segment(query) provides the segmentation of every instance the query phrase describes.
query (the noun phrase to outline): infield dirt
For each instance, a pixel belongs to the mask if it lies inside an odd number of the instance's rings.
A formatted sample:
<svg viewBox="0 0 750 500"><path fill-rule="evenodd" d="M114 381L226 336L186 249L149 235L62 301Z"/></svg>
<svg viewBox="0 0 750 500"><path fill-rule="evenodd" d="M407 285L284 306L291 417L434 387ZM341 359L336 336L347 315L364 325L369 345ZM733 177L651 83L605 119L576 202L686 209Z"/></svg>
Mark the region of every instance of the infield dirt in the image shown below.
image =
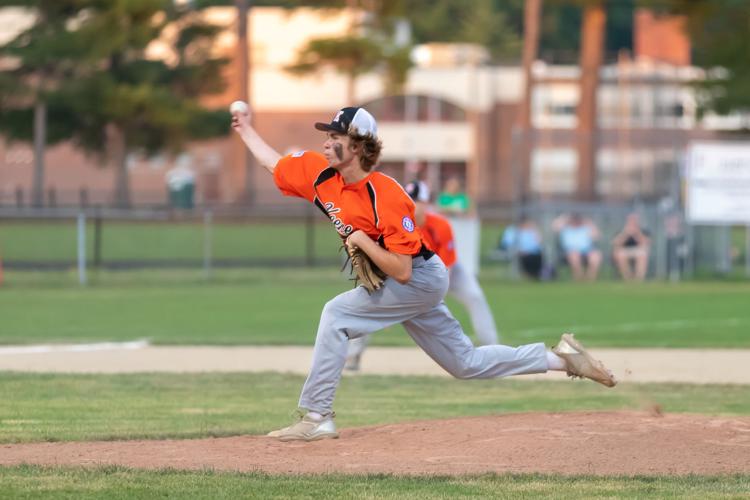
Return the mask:
<svg viewBox="0 0 750 500"><path fill-rule="evenodd" d="M137 468L213 469L223 471L260 471L273 474L326 473L360 474L383 473L402 475L504 473L552 473L597 475L722 474L750 472L750 418L721 418L685 414L663 415L656 412L620 412L530 413L416 422L343 429L340 439L305 443L282 443L264 436L249 436L188 440L40 443L0 446L0 465L31 464L78 466L119 465Z"/></svg>

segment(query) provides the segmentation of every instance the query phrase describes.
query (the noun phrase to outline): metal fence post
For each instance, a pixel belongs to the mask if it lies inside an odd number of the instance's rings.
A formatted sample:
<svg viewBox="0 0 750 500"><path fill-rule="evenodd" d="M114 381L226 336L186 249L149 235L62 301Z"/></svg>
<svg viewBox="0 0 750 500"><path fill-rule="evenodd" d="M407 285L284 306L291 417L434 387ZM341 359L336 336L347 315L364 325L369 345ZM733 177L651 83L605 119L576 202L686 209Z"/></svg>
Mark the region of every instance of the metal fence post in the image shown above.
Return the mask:
<svg viewBox="0 0 750 500"><path fill-rule="evenodd" d="M102 253L101 251L102 247L102 219L99 206L97 208L95 213L94 226L94 245L93 266L95 269L99 269L101 265L102 257L101 259Z"/></svg>
<svg viewBox="0 0 750 500"><path fill-rule="evenodd" d="M204 211L204 236L203 261L204 275L206 279L212 279L212 248L213 244L212 239L212 226L213 218L211 209Z"/></svg>
<svg viewBox="0 0 750 500"><path fill-rule="evenodd" d="M314 228L315 224L313 209L313 204L308 204L306 211L305 225L306 231L305 229L306 244L305 261L307 266L310 267L314 266L315 262L314 248L315 240Z"/></svg>
<svg viewBox="0 0 750 500"><path fill-rule="evenodd" d="M84 212L79 212L77 219L77 258L78 270L79 284L83 285L87 285L86 266L86 217Z"/></svg>

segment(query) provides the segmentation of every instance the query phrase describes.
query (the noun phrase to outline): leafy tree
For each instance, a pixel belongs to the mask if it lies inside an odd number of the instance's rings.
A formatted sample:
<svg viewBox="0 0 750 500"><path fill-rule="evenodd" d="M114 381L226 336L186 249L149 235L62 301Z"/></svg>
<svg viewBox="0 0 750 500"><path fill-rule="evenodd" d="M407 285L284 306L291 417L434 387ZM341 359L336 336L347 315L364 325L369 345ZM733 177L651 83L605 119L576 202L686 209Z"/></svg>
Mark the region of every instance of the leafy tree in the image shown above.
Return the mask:
<svg viewBox="0 0 750 500"><path fill-rule="evenodd" d="M190 138L226 134L229 117L225 111L209 111L200 106L198 97L222 91L224 87L221 70L226 61L211 56L211 42L219 28L203 23L197 11L179 8L170 0L71 0L81 8L82 14L68 36L75 40L74 47L85 47L85 64L76 65L74 78L61 79L54 91L49 93L49 101L54 102L56 117L63 118L68 129L67 135L86 151L98 155L114 164L116 170L115 202L120 206L127 206L131 203L126 159L131 152L154 153L165 149L176 151ZM172 54L169 60L157 60L147 57L146 48L157 39L167 42Z"/></svg>
<svg viewBox="0 0 750 500"><path fill-rule="evenodd" d="M299 52L296 62L286 68L289 72L299 75L311 74L320 70L324 67L330 67L347 76L347 86L346 95L348 103L353 103L355 98L355 83L357 77L375 68L381 60L382 54L381 46L369 38L357 35L349 35L343 37L311 39Z"/></svg>
<svg viewBox="0 0 750 500"><path fill-rule="evenodd" d="M60 107L50 108L50 102L54 93L63 81L74 78L79 67L85 61L88 49L76 35L71 26L84 15L85 3L80 0L0 0L0 7L22 7L35 16L34 22L26 29L21 30L15 37L0 47L0 59L3 63L0 75L0 130L12 140L34 140L34 167L32 183L32 205L41 206L43 202L44 176L44 151L47 144L54 143L70 137L70 130L59 122L53 127L47 127L47 117L64 120L67 115Z"/></svg>
<svg viewBox="0 0 750 500"><path fill-rule="evenodd" d="M291 73L301 75L315 73L325 67L333 68L347 77L346 101L353 104L356 100L355 91L356 80L360 75L379 68L384 76L386 93L398 93L406 80L408 72L412 65L410 56L411 50L410 43L399 44L394 41L394 34L405 6L401 0L386 0L379 2L349 0L345 3L350 7L358 7L367 10L369 15L361 26L353 26L350 33L342 37L320 38L311 40L300 51L295 62L286 68Z"/></svg>
<svg viewBox="0 0 750 500"><path fill-rule="evenodd" d="M520 59L523 10L523 0L504 1L496 0L472 0L470 9L465 1L457 0L413 0L406 2L405 14L413 26L415 41L419 43L434 42L463 42L480 44L488 47L495 60Z"/></svg>
<svg viewBox="0 0 750 500"><path fill-rule="evenodd" d="M711 109L723 115L735 111L750 111L750 66L747 61L750 50L750 38L746 35L750 24L750 9L746 0L642 0L646 5L656 8L660 12L685 15L687 20L686 28L690 36L695 63L709 70L705 81L697 83L703 98L701 110Z"/></svg>

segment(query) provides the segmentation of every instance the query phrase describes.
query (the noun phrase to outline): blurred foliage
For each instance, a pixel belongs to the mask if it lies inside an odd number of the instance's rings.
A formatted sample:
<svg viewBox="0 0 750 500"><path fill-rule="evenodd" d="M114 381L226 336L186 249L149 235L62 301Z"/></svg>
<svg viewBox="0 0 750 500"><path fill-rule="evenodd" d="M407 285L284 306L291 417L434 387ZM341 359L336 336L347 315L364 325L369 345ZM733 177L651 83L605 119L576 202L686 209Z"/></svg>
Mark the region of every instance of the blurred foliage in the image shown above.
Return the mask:
<svg viewBox="0 0 750 500"><path fill-rule="evenodd" d="M750 38L746 35L750 25L750 3L746 0L643 0L643 3L665 14L676 14L686 16L686 26L692 42L694 63L709 70L707 80L699 84L704 99L701 105L701 110L711 109L722 114L740 110L750 110L750 66L747 61L750 56Z"/></svg>
<svg viewBox="0 0 750 500"><path fill-rule="evenodd" d="M170 0L38 0L32 3L37 15L33 24L0 48L0 56L11 62L0 75L0 85L4 89L0 119L0 130L13 139L30 140L34 131L31 117L34 104L43 100L49 109L48 143L70 138L88 153L107 154L120 170L125 171L125 159L130 152L156 153L163 150L178 151L189 138L200 138L227 133L229 127L217 128L218 111L205 110L198 101L200 97L222 91L225 86L221 69L227 61L211 55L212 41L221 28L204 23L196 10L176 5ZM160 39L170 54L166 60L153 60L146 57L146 47ZM128 204L127 174L121 177L120 203ZM0 6L30 6L28 1L0 0ZM229 123L229 113L223 112L224 123ZM113 148L113 140L121 146Z"/></svg>
<svg viewBox="0 0 750 500"><path fill-rule="evenodd" d="M35 1L39 16L34 24L0 49L0 54L19 63L0 73L0 86L3 90L0 126L6 135L14 139L29 140L33 131L30 119L34 102L42 98L49 106L49 144L71 137L89 152L103 152L108 147L103 128L112 123L124 131L128 149L141 149L150 153L166 148L178 149L186 139L228 132L215 127L217 111L203 109L198 102L198 97L223 91L225 84L220 72L227 61L210 56L211 41L220 29L202 22L194 11L176 8L170 0L49 0ZM145 48L170 28L178 27L171 41L172 56L169 62L146 59ZM0 0L0 6L29 5L28 1ZM199 125L206 118L206 129ZM223 117L228 122L229 116L226 112Z"/></svg>
<svg viewBox="0 0 750 500"><path fill-rule="evenodd" d="M342 73L355 77L372 70L381 60L382 54L380 46L374 41L368 37L351 35L337 38L319 38L311 40L299 53L296 63L287 67L288 71L297 74L306 74L314 71L322 65L329 65Z"/></svg>

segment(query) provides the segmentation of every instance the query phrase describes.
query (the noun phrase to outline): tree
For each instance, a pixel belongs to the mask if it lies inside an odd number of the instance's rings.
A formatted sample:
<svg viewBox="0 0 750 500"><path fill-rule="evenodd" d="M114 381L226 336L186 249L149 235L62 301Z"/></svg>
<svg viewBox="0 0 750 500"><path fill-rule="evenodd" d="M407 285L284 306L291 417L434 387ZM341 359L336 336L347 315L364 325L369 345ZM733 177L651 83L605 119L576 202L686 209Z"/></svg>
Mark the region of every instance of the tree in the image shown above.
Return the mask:
<svg viewBox="0 0 750 500"><path fill-rule="evenodd" d="M523 26L523 0L472 0L470 9L465 0L411 0L405 3L404 13L413 26L415 41L419 43L436 42L462 42L479 44L488 48L495 60L520 60Z"/></svg>
<svg viewBox="0 0 750 500"><path fill-rule="evenodd" d="M597 132L598 127L597 118L597 94L599 83L599 73L603 58L606 17L605 0L591 0L584 6L583 21L581 32L580 66L581 70L580 87L580 99L577 111L577 124L578 158L577 185L579 198L591 199L595 196L596 186L596 172Z"/></svg>
<svg viewBox="0 0 750 500"><path fill-rule="evenodd" d="M380 62L383 55L381 47L370 38L357 35L349 35L342 37L312 39L298 53L296 62L286 68L289 72L299 75L305 75L319 71L325 67L330 67L347 76L346 100L351 104L355 102L355 85L357 77L374 69Z"/></svg>
<svg viewBox="0 0 750 500"><path fill-rule="evenodd" d="M707 80L697 83L702 98L701 110L711 109L721 114L726 114L736 111L750 111L750 67L747 62L750 52L750 38L746 35L750 24L750 11L746 0L642 0L644 5L655 8L659 12L686 16L686 29L692 42L694 62L707 70Z"/></svg>
<svg viewBox="0 0 750 500"><path fill-rule="evenodd" d="M222 91L224 87L220 69L227 61L211 56L212 41L219 28L203 23L199 12L178 7L170 0L66 0L75 15L57 22L65 28L54 31L48 26L50 17L39 26L18 37L13 49L26 55L14 69L19 75L30 75L22 80L6 74L0 84L37 82L34 70L47 61L55 62L56 72L43 72L57 76L54 87L45 84L34 95L43 97L50 106L50 118L56 118L52 140L70 138L83 149L111 162L116 168L115 202L119 206L130 206L130 191L126 161L130 152L142 152L149 154L164 150L177 151L188 138L201 138L227 134L228 112L205 110L199 103L199 97ZM16 119L27 114L29 100L19 90L13 99L17 108L3 112L6 133L23 138L28 136L29 130ZM147 47L157 39L168 46L168 60L147 57ZM63 0L39 0L39 6L64 4Z"/></svg>
<svg viewBox="0 0 750 500"><path fill-rule="evenodd" d="M222 91L224 87L220 69L226 61L210 56L211 41L219 29L202 22L198 12L176 7L168 0L115 0L99 2L82 29L96 48L98 65L87 76L67 86L61 92L69 98L79 117L74 137L86 150L104 154L116 167L115 202L118 206L130 206L129 180L126 161L129 153L139 151L149 154L165 149L177 151L189 137L226 134L226 125L217 129L216 113L228 120L227 113L204 110L198 103L197 97ZM146 48L157 39L170 44L170 61L147 58Z"/></svg>
<svg viewBox="0 0 750 500"><path fill-rule="evenodd" d="M407 25L404 17L407 3L402 0L348 0L344 2L350 9L361 9L365 14L361 23L352 25L346 36L314 39L301 49L295 62L286 68L291 73L301 75L315 73L326 67L332 68L347 76L346 100L350 103L355 103L355 83L359 76L374 70L379 70L383 76L385 92L391 94L401 92L409 71L413 64L411 60L411 35L409 29L407 38L399 35L405 33L400 29Z"/></svg>
<svg viewBox="0 0 750 500"><path fill-rule="evenodd" d="M57 107L50 112L49 108L51 97L62 81L73 77L88 53L88 47L82 44L72 27L84 14L84 2L77 0L0 0L0 7L23 7L34 17L33 23L0 48L0 60L4 61L5 70L0 73L0 128L11 140L32 140L34 145L34 166L32 182L32 205L39 206L43 205L44 189L44 153L46 145L54 143L69 137L69 129L59 126L48 129L48 115L62 119L66 113Z"/></svg>

